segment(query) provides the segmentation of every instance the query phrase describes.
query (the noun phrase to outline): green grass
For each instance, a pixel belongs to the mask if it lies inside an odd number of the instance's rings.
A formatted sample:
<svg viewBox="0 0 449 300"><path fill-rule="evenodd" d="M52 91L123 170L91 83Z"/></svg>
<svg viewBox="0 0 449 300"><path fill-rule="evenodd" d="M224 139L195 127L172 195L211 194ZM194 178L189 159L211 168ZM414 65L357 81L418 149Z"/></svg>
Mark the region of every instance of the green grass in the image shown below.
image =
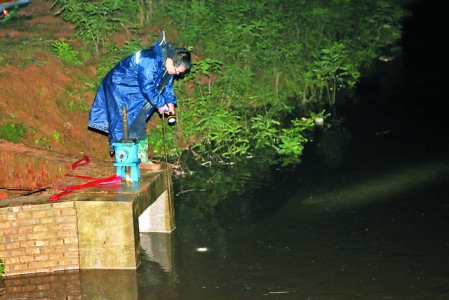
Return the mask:
<svg viewBox="0 0 449 300"><path fill-rule="evenodd" d="M5 266L3 263L3 261L4 260L0 259L0 276L2 276L4 274Z"/></svg>
<svg viewBox="0 0 449 300"><path fill-rule="evenodd" d="M1 125L0 123L0 139L2 139L15 143L17 143L21 141L21 139L25 138L27 130L23 123L15 123L9 122L5 125Z"/></svg>

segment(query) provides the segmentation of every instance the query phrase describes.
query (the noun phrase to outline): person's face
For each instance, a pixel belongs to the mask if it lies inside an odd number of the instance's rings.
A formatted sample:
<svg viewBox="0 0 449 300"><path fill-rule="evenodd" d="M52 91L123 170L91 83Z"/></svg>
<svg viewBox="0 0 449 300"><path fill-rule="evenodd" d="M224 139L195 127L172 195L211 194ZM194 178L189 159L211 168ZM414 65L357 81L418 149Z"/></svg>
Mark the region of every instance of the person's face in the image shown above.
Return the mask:
<svg viewBox="0 0 449 300"><path fill-rule="evenodd" d="M171 58L167 58L167 64L166 68L168 73L172 75L178 75L186 71L186 68L183 66L175 66L174 62Z"/></svg>

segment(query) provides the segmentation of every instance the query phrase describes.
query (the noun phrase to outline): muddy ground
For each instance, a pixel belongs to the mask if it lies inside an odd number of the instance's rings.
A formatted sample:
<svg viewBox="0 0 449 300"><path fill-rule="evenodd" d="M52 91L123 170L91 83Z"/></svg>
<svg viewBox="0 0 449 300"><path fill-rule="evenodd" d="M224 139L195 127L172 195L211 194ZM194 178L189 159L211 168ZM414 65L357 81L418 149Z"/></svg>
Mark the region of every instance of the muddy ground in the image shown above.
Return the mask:
<svg viewBox="0 0 449 300"><path fill-rule="evenodd" d="M98 84L97 71L98 61L94 58L84 61L82 66L65 66L53 50L52 44L62 38L66 39L74 48L82 47L81 42L73 38L74 26L66 22L60 16L55 16L56 9L51 7L54 1L34 0L28 6L19 11L17 15L7 23L0 23L0 124L4 125L10 122L23 124L26 129L26 136L21 143L33 149L49 150L49 159L53 151L79 157L85 154L94 159L111 160L108 149L107 137L96 132L90 131L87 126L89 108L93 101ZM119 34L113 38L119 45L124 39Z"/></svg>

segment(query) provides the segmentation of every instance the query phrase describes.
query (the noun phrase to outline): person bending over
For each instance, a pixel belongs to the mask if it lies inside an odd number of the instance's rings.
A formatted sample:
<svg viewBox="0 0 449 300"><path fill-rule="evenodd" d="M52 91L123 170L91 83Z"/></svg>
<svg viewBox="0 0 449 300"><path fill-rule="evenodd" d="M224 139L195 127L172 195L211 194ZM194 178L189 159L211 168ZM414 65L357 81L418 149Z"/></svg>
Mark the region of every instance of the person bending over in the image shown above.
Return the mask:
<svg viewBox="0 0 449 300"><path fill-rule="evenodd" d="M142 164L152 164L148 156L148 142L146 130L146 122L156 108L161 115L167 112L174 114L177 101L174 92L173 85L174 75L179 75L189 70L191 65L191 54L186 48L175 48L169 43L165 41L164 31L153 46L148 49L141 50L122 60L105 76L100 85L91 108L88 123L88 127L104 132L108 134L110 150L113 154L113 143L124 139L122 116L122 107L126 107L127 113L128 139L137 141L138 155Z"/></svg>

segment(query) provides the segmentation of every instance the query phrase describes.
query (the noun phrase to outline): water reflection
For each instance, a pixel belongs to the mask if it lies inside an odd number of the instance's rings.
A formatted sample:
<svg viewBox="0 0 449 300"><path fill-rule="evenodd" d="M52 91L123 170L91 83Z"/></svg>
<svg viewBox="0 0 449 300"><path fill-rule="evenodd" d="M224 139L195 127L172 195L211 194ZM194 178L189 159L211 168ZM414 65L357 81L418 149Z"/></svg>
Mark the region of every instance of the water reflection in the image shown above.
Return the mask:
<svg viewBox="0 0 449 300"><path fill-rule="evenodd" d="M273 202L278 202L277 210L272 210L273 204L260 208L259 212L265 209L269 211L255 219L239 220L240 214L227 215L228 211L221 207L200 218L189 219L188 209L176 218L179 226L176 232L176 262L181 263L178 288L180 292L179 299L259 299L267 297L278 299L442 299L449 296L449 290L444 283L449 277L448 264L442 264L449 249L449 234L446 229L449 215L446 197L448 190L446 183L449 179L449 163L443 152L437 157L406 164L404 160L399 160L392 166L391 161L377 162L356 170L368 153L352 157L352 163L341 168L328 168L322 164L303 165L294 172L281 172L277 175L285 179L283 184L278 183L273 192L268 184L263 189ZM247 193L246 203L262 205L264 201L256 201L260 192ZM294 194L285 202L283 190L293 186L297 184ZM193 250L199 245L205 246L212 250L206 253L198 253ZM196 201L203 204L208 200L199 196ZM178 204L187 199L180 198Z"/></svg>

